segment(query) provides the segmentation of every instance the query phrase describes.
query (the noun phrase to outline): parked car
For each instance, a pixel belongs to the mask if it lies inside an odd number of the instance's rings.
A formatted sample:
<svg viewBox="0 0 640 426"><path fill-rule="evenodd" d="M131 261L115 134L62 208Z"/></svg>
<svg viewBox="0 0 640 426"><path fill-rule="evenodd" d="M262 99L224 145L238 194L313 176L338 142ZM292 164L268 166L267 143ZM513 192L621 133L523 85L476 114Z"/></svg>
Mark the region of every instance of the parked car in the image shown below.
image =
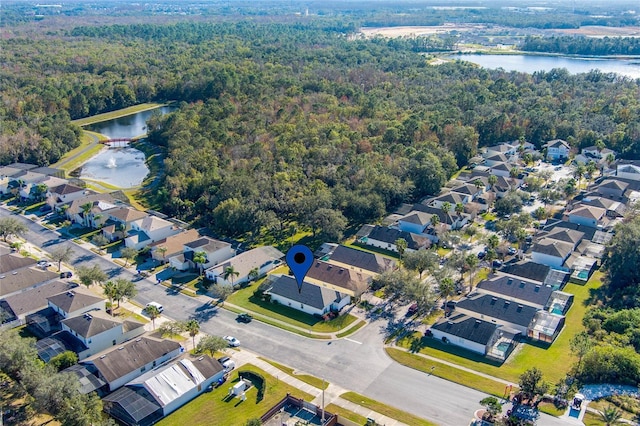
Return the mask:
<svg viewBox="0 0 640 426"><path fill-rule="evenodd" d="M502 266L502 262L499 260L493 260L492 264L493 268L498 268Z"/></svg>
<svg viewBox="0 0 640 426"><path fill-rule="evenodd" d="M236 319L238 322L242 322L247 323L251 322L253 318L250 314L246 313L242 313L238 315Z"/></svg>
<svg viewBox="0 0 640 426"><path fill-rule="evenodd" d="M511 255L515 255L517 253L517 249L513 247L509 247L508 250L508 254Z"/></svg>
<svg viewBox="0 0 640 426"><path fill-rule="evenodd" d="M418 304L417 303L413 303L408 309L407 314L405 315L409 316L413 315L417 312L418 308Z"/></svg>
<svg viewBox="0 0 640 426"><path fill-rule="evenodd" d="M227 341L230 347L236 347L240 346L240 341L234 337L232 336L227 336L229 335L223 337L223 339Z"/></svg>
<svg viewBox="0 0 640 426"><path fill-rule="evenodd" d="M73 276L72 272L68 271L64 272L61 272L60 274L60 278L64 279L65 278L71 278Z"/></svg>
<svg viewBox="0 0 640 426"><path fill-rule="evenodd" d="M152 306L156 307L159 313L162 313L164 309L162 305L156 302L150 302L146 304L145 309L145 310L150 307Z"/></svg>
<svg viewBox="0 0 640 426"><path fill-rule="evenodd" d="M225 357L218 358L218 362L221 364L223 364L227 361L231 359L230 358L229 356L223 356Z"/></svg>
<svg viewBox="0 0 640 426"><path fill-rule="evenodd" d="M37 262L37 266L44 269L45 268L52 266L52 263L46 260L41 260Z"/></svg>
<svg viewBox="0 0 640 426"><path fill-rule="evenodd" d="M484 259L486 255L486 252L482 251L480 252L479 252L477 256L479 260L480 259Z"/></svg>

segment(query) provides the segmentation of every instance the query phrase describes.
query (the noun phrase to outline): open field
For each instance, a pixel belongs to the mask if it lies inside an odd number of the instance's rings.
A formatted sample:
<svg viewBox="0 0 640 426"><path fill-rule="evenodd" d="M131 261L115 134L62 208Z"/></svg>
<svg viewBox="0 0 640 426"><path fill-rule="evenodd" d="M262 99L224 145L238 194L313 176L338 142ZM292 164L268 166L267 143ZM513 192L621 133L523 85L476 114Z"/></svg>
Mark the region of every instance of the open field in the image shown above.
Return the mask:
<svg viewBox="0 0 640 426"><path fill-rule="evenodd" d="M577 29L560 29L554 30L554 32L569 35L577 35L591 37L640 37L640 27L636 26L622 27L589 26L588 26L584 26Z"/></svg>
<svg viewBox="0 0 640 426"><path fill-rule="evenodd" d="M365 37L373 37L377 36L390 37L421 36L448 33L452 31L460 31L481 30L487 27L483 25L473 24L464 25L450 24L439 26L407 26L370 28L368 27L361 28L360 31Z"/></svg>

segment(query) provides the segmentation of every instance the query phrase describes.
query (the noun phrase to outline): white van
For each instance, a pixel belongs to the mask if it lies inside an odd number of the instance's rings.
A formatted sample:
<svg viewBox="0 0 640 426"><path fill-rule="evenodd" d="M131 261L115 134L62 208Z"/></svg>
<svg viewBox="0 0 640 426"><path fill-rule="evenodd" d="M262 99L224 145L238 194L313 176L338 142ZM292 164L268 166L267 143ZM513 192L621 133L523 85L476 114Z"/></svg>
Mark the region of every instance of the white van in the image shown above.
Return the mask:
<svg viewBox="0 0 640 426"><path fill-rule="evenodd" d="M156 307L160 313L162 313L164 309L162 305L156 302L149 302L145 307L145 311L148 307L152 306Z"/></svg>
<svg viewBox="0 0 640 426"><path fill-rule="evenodd" d="M222 365L227 373L228 372L234 369L236 366L235 362L232 360L227 360L222 363Z"/></svg>

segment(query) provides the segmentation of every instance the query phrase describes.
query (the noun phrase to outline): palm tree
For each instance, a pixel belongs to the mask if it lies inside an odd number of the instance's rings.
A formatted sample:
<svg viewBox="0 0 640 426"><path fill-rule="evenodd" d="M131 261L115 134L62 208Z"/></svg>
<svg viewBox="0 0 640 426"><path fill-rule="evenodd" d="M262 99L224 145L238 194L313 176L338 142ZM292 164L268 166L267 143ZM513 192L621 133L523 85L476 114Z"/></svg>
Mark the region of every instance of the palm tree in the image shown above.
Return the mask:
<svg viewBox="0 0 640 426"><path fill-rule="evenodd" d="M600 412L600 418L604 421L606 426L610 426L621 423L620 421L622 417L622 412L615 407L609 406Z"/></svg>
<svg viewBox="0 0 640 426"><path fill-rule="evenodd" d="M193 257L193 261L196 265L196 266L199 270L199 272L201 275L203 270L202 265L207 262L206 252L202 251L197 251L199 252L195 252Z"/></svg>
<svg viewBox="0 0 640 426"><path fill-rule="evenodd" d="M408 246L408 245L407 241L403 238L398 238L395 242L396 248L398 252L400 259L402 262L402 258Z"/></svg>
<svg viewBox="0 0 640 426"><path fill-rule="evenodd" d="M461 203L456 203L455 208L454 208L456 213L459 215L461 215L464 211L464 205Z"/></svg>
<svg viewBox="0 0 640 426"><path fill-rule="evenodd" d="M452 297L455 293L455 284L452 278L448 275L444 275L438 278L438 294L444 299L444 303L445 309L449 297Z"/></svg>
<svg viewBox="0 0 640 426"><path fill-rule="evenodd" d="M440 218L437 214L433 214L430 219L430 223L435 230L436 226L440 223Z"/></svg>
<svg viewBox="0 0 640 426"><path fill-rule="evenodd" d="M574 176L577 180L578 184L577 183L578 188L580 188L581 182L582 177L584 176L586 172L586 168L584 164L583 163L579 163L576 167L573 174Z"/></svg>
<svg viewBox="0 0 640 426"><path fill-rule="evenodd" d="M152 320L153 328L155 331L155 319L159 317L160 316L160 312L157 306L152 305L148 305L145 309L145 311L148 317Z"/></svg>
<svg viewBox="0 0 640 426"><path fill-rule="evenodd" d="M444 202L443 202L441 206L441 210L446 214L448 214L451 210L451 203L450 203L446 201Z"/></svg>
<svg viewBox="0 0 640 426"><path fill-rule="evenodd" d="M256 266L255 268L251 269L248 274L247 276L249 281L251 281L256 280L259 276L259 270Z"/></svg>
<svg viewBox="0 0 640 426"><path fill-rule="evenodd" d="M496 184L498 179L496 175L491 174L491 175L488 176L488 184L492 187Z"/></svg>
<svg viewBox="0 0 640 426"><path fill-rule="evenodd" d="M91 211L92 207L92 203L86 203L80 206L81 210L82 208L83 218L83 222L84 226L89 227L89 212Z"/></svg>
<svg viewBox="0 0 640 426"><path fill-rule="evenodd" d="M117 297L118 291L117 285L112 281L108 281L102 285L105 296L109 299L110 305L110 312L113 317L114 314L114 308L113 304L116 297Z"/></svg>
<svg viewBox="0 0 640 426"><path fill-rule="evenodd" d="M195 336L199 333L200 327L199 323L195 319L191 319L185 324L185 328L189 333L193 340L193 346L195 349Z"/></svg>
<svg viewBox="0 0 640 426"><path fill-rule="evenodd" d="M165 255L168 250L168 248L164 246L158 246L156 250L162 257L162 261L164 264L165 260Z"/></svg>
<svg viewBox="0 0 640 426"><path fill-rule="evenodd" d="M465 257L464 261L466 266L469 270L469 291L470 293L473 289L473 278L475 274L476 269L479 264L479 260L477 256L473 254L470 254Z"/></svg>
<svg viewBox="0 0 640 426"><path fill-rule="evenodd" d="M225 268L223 273L222 276L224 280L230 280L231 282L232 287L233 285L234 277L235 277L239 276L239 272L235 270L234 266L230 265Z"/></svg>

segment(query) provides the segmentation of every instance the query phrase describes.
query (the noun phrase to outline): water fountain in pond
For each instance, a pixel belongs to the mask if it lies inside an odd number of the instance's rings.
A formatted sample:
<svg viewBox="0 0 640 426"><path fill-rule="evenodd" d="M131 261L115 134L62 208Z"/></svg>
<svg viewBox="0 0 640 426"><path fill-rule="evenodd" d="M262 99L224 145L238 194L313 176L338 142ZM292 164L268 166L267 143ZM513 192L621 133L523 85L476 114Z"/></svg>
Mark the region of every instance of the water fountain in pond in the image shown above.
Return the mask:
<svg viewBox="0 0 640 426"><path fill-rule="evenodd" d="M112 169L117 167L116 160L113 156L111 156L108 161L106 165L106 167Z"/></svg>

